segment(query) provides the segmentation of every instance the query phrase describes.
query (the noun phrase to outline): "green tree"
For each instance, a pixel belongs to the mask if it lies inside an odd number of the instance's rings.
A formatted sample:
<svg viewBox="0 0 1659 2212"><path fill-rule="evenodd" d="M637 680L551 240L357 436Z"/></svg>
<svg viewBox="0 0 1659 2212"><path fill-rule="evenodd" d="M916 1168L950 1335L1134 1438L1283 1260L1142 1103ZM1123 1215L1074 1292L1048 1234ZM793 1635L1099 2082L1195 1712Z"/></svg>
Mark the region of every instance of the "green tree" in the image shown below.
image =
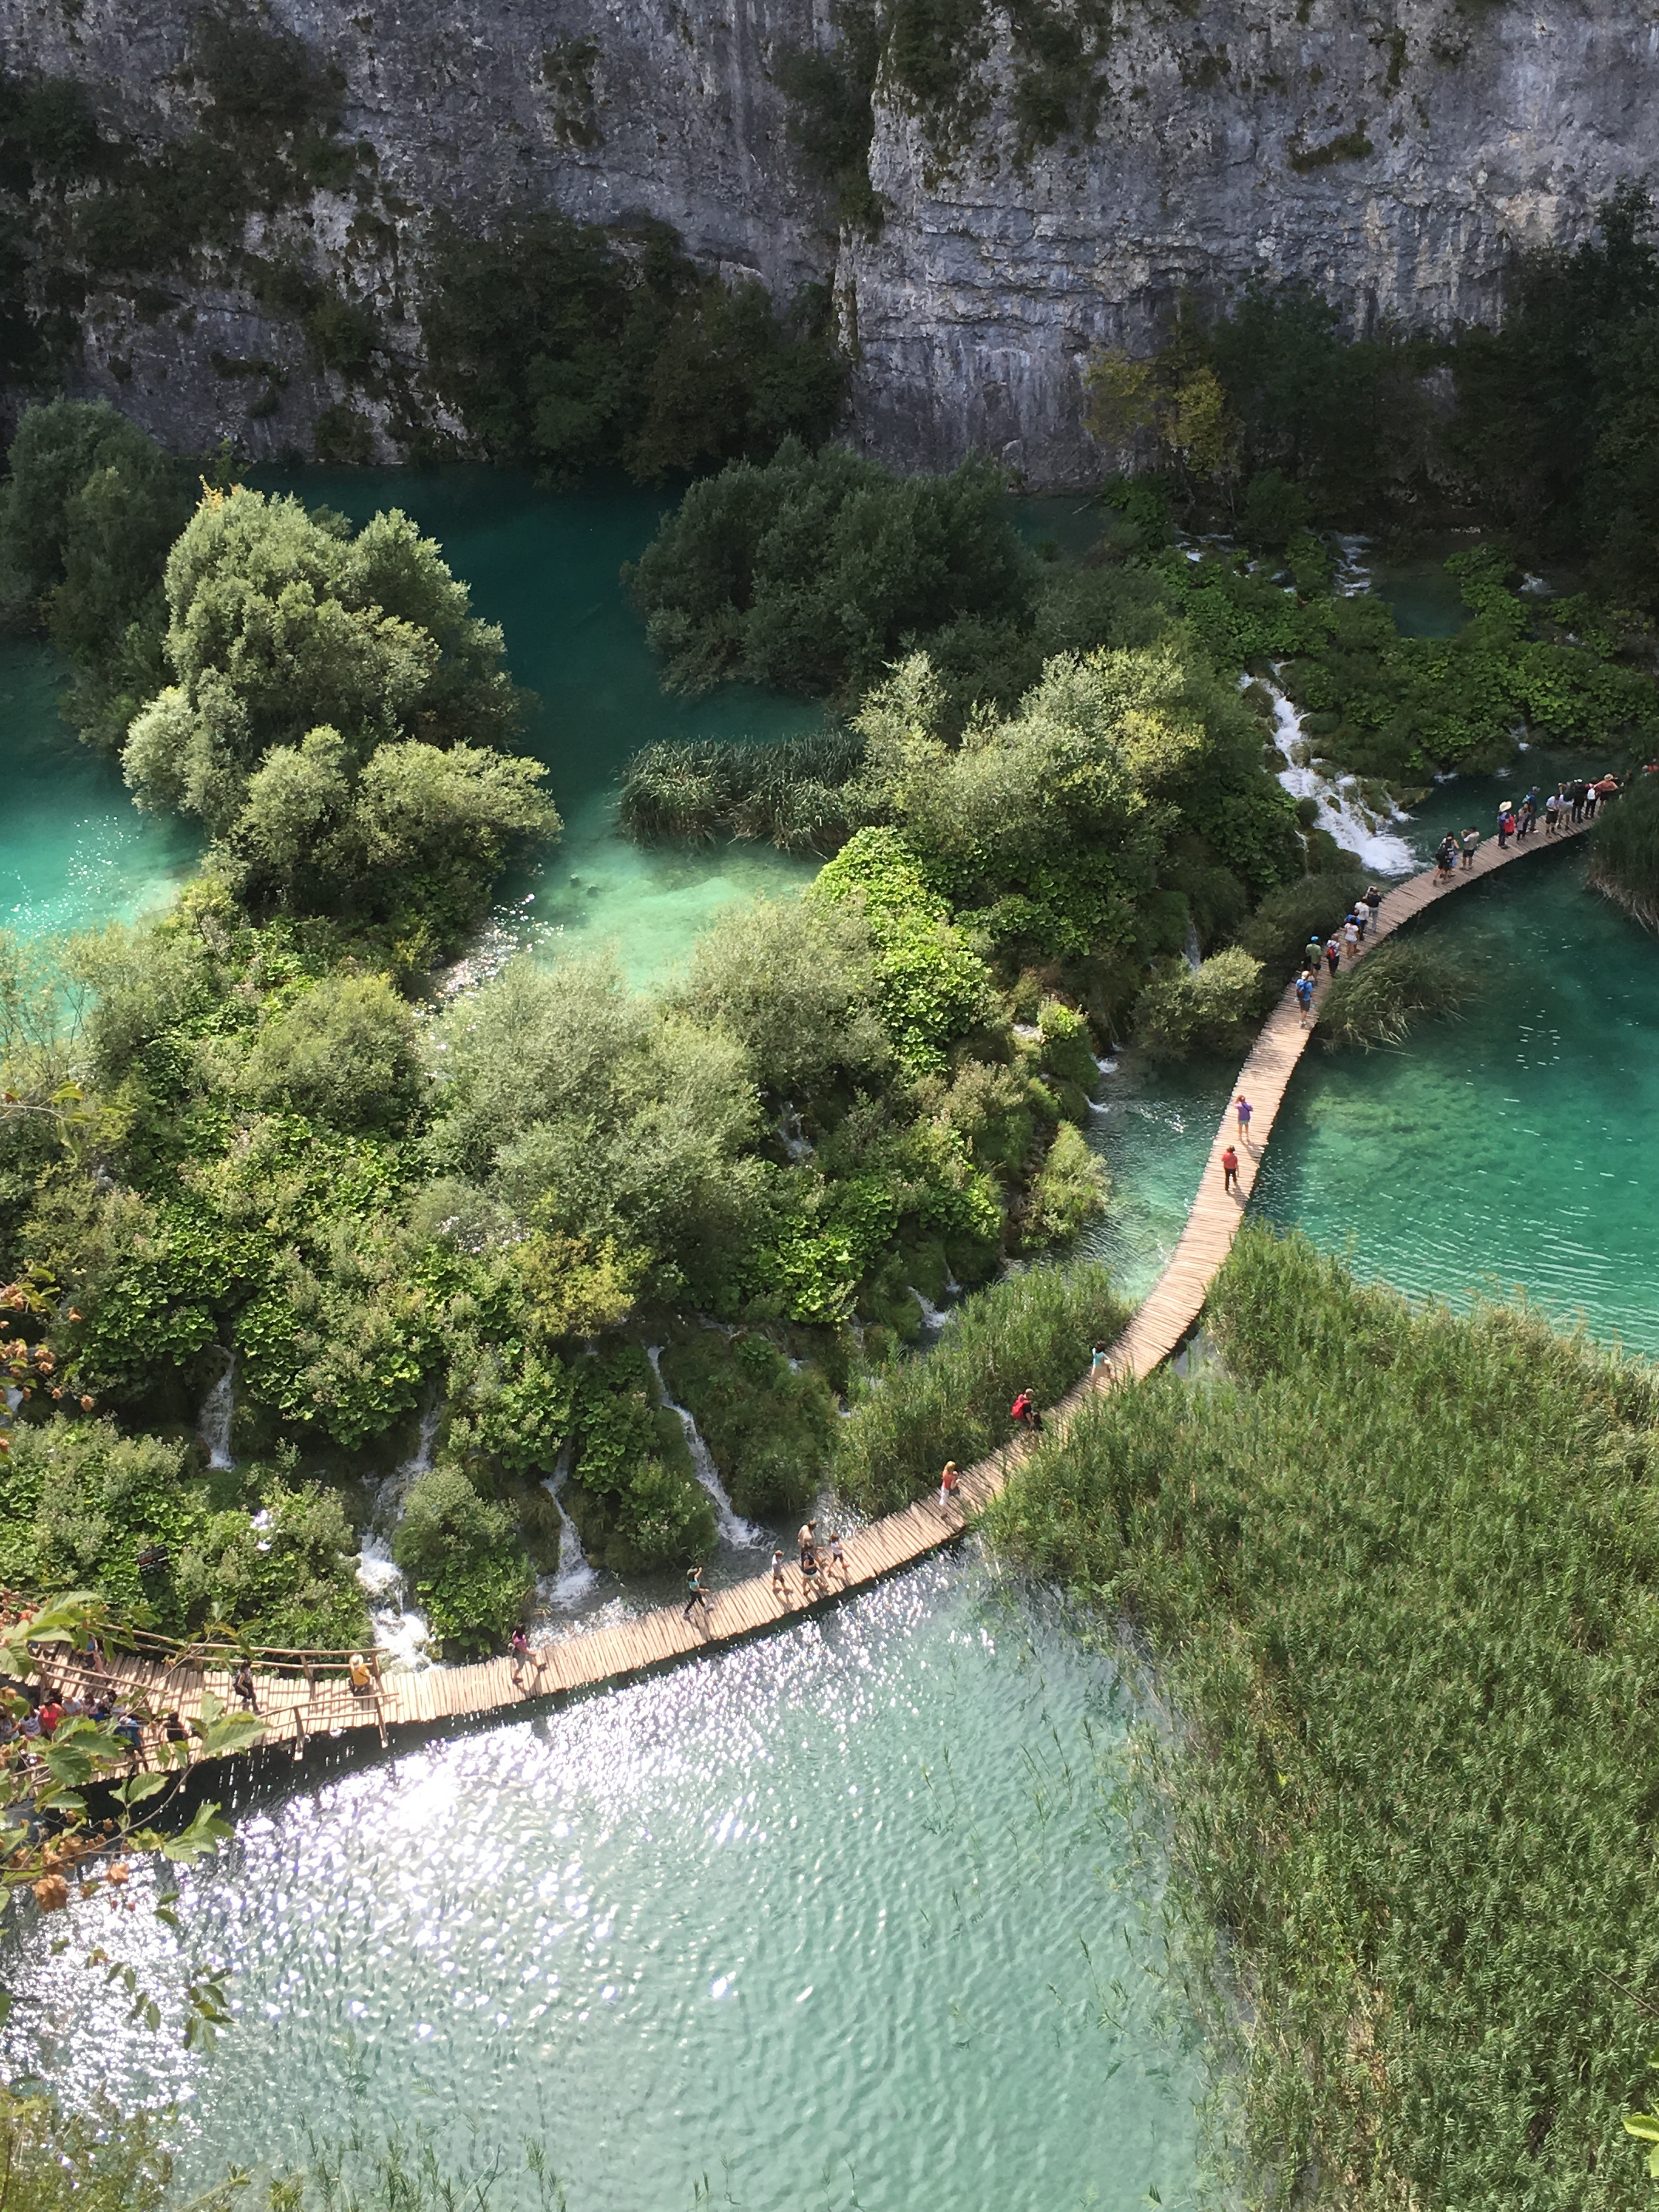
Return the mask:
<svg viewBox="0 0 1659 2212"><path fill-rule="evenodd" d="M534 1576L506 1507L480 1497L463 1471L442 1464L417 1478L409 1490L393 1540L393 1558L411 1583L434 1633L446 1643L465 1650L499 1646L519 1620Z"/></svg>
<svg viewBox="0 0 1659 2212"><path fill-rule="evenodd" d="M325 977L303 991L260 1029L242 1073L241 1087L256 1103L313 1116L346 1131L403 1127L410 1117L422 1089L414 1015L383 976L338 975Z"/></svg>
<svg viewBox="0 0 1659 2212"><path fill-rule="evenodd" d="M239 489L205 497L173 548L167 565L167 658L175 680L133 720L123 754L126 777L141 805L197 815L219 831L231 825L245 803L249 779L272 750L328 726L361 765L381 744L411 738L438 744L501 738L514 727L518 707L502 663L501 631L471 616L465 586L454 581L435 547L400 513L379 514L356 535L340 517L309 514L299 501Z"/></svg>

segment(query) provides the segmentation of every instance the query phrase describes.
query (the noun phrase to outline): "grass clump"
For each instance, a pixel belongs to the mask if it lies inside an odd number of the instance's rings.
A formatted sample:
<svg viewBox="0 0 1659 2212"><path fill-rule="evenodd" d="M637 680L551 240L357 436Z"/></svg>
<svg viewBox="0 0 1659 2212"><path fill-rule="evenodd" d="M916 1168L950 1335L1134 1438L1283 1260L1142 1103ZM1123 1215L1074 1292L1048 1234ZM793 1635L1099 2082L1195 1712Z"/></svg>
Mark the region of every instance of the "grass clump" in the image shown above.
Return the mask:
<svg viewBox="0 0 1659 2212"><path fill-rule="evenodd" d="M1021 1388L1032 1387L1040 1406L1054 1402L1086 1370L1091 1343L1117 1335L1131 1313L1102 1264L1085 1261L1067 1268L1043 1267L1011 1275L965 1299L937 1346L925 1357L900 1357L885 1366L837 1432L832 1469L836 1489L862 1510L874 1515L900 1509L927 1492L948 1457L964 1468L1006 1443L1012 1432L1008 1409Z"/></svg>
<svg viewBox="0 0 1659 2212"><path fill-rule="evenodd" d="M679 840L706 845L720 835L767 841L781 851L831 854L844 842L852 828L845 787L858 772L864 756L864 740L854 732L831 728L818 734L771 743L763 740L654 743L632 756L623 769L619 817L624 832L641 844Z"/></svg>
<svg viewBox="0 0 1659 2212"><path fill-rule="evenodd" d="M1645 2094L1659 1954L1650 1902L1658 1727L1648 1688L1659 1660L1659 1528L1651 1479L1659 1444L1659 1385L1651 1371L1552 1328L1528 1311L1482 1306L1464 1317L1362 1286L1305 1243L1247 1224L1210 1301L1225 1372L1193 1387L1167 1373L1093 1406L1019 1472L989 1515L994 1539L1041 1576L1064 1582L1105 1627L1126 1620L1185 1724L1175 1741L1146 1743L1188 1904L1225 1938L1229 1986L1249 1990L1249 2034L1239 2041L1251 2172L1267 2206L1500 2205L1522 2212L1644 2203L1648 2188L1619 2118Z"/></svg>
<svg viewBox="0 0 1659 2212"><path fill-rule="evenodd" d="M1358 963L1342 970L1334 981L1322 1012L1320 1026L1328 1048L1336 1049L1400 1044L1418 1017L1455 1016L1466 1001L1469 986L1453 961L1435 944L1395 939L1377 947Z"/></svg>
<svg viewBox="0 0 1659 2212"><path fill-rule="evenodd" d="M1659 929L1659 776L1643 776L1633 782L1626 794L1600 811L1590 842L1588 884L1650 929Z"/></svg>

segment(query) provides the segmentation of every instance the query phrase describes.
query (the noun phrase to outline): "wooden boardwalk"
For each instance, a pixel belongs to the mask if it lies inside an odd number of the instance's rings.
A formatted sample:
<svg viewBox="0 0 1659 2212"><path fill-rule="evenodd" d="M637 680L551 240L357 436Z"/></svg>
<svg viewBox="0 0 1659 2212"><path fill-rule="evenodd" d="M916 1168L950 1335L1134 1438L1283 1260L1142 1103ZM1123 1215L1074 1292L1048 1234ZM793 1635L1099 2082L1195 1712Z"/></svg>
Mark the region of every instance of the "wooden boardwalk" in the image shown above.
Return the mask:
<svg viewBox="0 0 1659 2212"><path fill-rule="evenodd" d="M508 1659L385 1675L364 1695L353 1694L340 1669L318 1669L312 1682L290 1674L259 1673L257 1691L269 1741L303 1749L310 1741L360 1729L419 1731L630 1679L781 1626L915 1562L959 1536L968 1517L1000 1489L1026 1445L1024 1438L963 1473L958 1505L947 1516L932 1498L845 1536L846 1574L825 1577L811 1606L805 1605L792 1558L787 1600L776 1598L764 1574L711 1595L705 1611L687 1622L676 1605L542 1647L533 1662L519 1665ZM1159 1279L1112 1351L1113 1379L1145 1376L1180 1347L1196 1326L1210 1282L1229 1255L1290 1080L1313 1031L1303 1027L1292 987L1288 988L1257 1037L1234 1086L1254 1108L1249 1143L1237 1142L1231 1103L1218 1127L1185 1228ZM100 1686L156 1713L198 1714L206 1692L234 1705L228 1674L194 1665L116 1655ZM1548 837L1542 828L1500 853L1494 837L1483 842L1472 865L1442 883L1432 868L1398 886L1385 896L1364 951L1452 892L1582 833L1583 825ZM1085 1377L1048 1416L1050 1433L1060 1430L1103 1379ZM1238 1194L1224 1192L1220 1157L1230 1139L1238 1146ZM1315 1018L1329 984L1322 977Z"/></svg>

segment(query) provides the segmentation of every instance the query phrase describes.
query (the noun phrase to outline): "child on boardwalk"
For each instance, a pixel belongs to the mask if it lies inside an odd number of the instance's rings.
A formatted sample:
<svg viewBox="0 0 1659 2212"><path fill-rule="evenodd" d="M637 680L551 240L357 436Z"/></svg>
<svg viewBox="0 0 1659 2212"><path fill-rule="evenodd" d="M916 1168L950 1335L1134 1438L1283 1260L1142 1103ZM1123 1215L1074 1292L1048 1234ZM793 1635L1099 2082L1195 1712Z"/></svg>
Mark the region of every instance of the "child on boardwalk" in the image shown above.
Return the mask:
<svg viewBox="0 0 1659 2212"><path fill-rule="evenodd" d="M784 1553L781 1549L774 1549L771 1573L771 1593L779 1599L787 1601L788 1595Z"/></svg>
<svg viewBox="0 0 1659 2212"><path fill-rule="evenodd" d="M956 1462L952 1460L946 1462L941 1474L939 1501L941 1511L948 1513L958 1487L959 1477Z"/></svg>

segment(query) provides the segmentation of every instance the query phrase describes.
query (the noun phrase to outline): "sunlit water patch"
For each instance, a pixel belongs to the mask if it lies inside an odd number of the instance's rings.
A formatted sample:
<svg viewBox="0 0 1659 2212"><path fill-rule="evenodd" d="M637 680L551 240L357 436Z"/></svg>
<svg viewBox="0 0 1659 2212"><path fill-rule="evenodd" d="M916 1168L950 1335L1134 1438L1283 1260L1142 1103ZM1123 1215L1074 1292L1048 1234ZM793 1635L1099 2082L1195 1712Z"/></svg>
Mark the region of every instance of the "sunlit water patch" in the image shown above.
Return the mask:
<svg viewBox="0 0 1659 2212"><path fill-rule="evenodd" d="M708 2176L716 2200L764 2212L818 2203L880 2212L1048 2212L1188 2202L1203 2075L1175 2011L1157 1939L1158 1877L1116 1805L1128 1699L1044 1610L998 1596L979 1565L940 1560L788 1632L552 1716L433 1746L248 1815L221 1871L185 1880L185 1924L231 1968L238 2022L209 2058L134 2027L69 1960L28 1953L7 2056L41 2063L62 2092L83 2098L101 2083L125 2102L181 2096L186 2179L201 2182L228 2164L303 2157L308 2127L325 2138L420 2123L457 2165L502 2155L510 2172L538 2136L568 2187L571 2212L667 2212ZM142 1913L123 1925L136 1948L152 1924ZM168 1970L159 1945L144 1970L158 1986Z"/></svg>

